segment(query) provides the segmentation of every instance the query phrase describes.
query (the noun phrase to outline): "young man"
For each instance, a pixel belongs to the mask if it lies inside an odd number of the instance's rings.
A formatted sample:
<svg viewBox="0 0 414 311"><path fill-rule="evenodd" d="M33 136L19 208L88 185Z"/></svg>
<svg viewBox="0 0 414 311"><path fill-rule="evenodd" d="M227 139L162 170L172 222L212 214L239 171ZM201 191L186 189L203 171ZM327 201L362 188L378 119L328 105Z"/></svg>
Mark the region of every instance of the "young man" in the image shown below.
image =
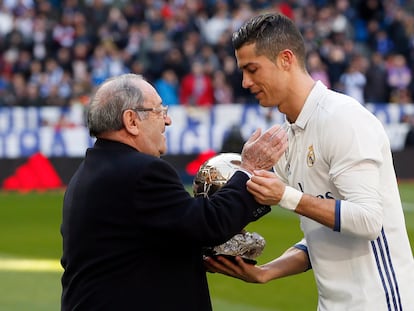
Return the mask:
<svg viewBox="0 0 414 311"><path fill-rule="evenodd" d="M378 311L401 310L414 310L414 262L406 229L388 138L380 122L358 102L351 97L329 90L319 81L314 81L305 69L305 49L302 36L292 21L283 15L265 14L249 19L233 36L233 43L238 64L243 73L242 86L251 90L263 107L276 107L286 115L289 146L284 155L274 167L274 172L257 171L247 184L249 191L257 197L262 204L278 205L299 215L304 238L279 257L261 266L247 265L239 257L236 265L224 258L207 258L205 262L210 271L223 273L252 283L261 283L313 269L319 295L318 311L345 310L373 310Z"/></svg>
<svg viewBox="0 0 414 311"><path fill-rule="evenodd" d="M202 255L204 246L218 245L226 241L252 221L258 219L270 210L269 206L258 203L246 188L249 173L256 169L269 169L282 156L287 145L286 132L274 135L280 126L275 126L261 136L258 130L246 143L242 152L241 170L235 173L226 186L209 198L194 198L186 191L177 173L170 164L159 157L166 152L165 129L172 121L153 86L137 75L127 74L106 81L99 87L88 109L88 125L91 135L97 137L95 145L87 150L85 158L68 185L63 204L63 217L61 229L63 240L62 310L155 310L159 311L212 310Z"/></svg>

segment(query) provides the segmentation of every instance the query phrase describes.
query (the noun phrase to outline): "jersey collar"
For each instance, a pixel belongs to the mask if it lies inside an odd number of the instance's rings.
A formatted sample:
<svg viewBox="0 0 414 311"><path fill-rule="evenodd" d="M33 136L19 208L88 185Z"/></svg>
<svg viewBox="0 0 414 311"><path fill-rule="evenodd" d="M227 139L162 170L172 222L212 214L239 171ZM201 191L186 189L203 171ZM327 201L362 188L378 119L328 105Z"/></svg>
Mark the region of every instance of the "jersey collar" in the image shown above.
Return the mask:
<svg viewBox="0 0 414 311"><path fill-rule="evenodd" d="M327 88L322 82L318 80L315 84L307 98L303 107L295 123L296 127L301 129L304 130L308 121L315 110L327 89Z"/></svg>

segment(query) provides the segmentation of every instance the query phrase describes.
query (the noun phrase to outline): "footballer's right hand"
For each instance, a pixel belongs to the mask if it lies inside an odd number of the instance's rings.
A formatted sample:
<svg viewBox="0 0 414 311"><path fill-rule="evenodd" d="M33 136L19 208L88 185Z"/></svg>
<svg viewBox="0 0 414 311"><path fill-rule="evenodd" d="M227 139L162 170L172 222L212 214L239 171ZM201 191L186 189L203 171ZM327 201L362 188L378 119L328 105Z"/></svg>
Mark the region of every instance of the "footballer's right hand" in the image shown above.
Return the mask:
<svg viewBox="0 0 414 311"><path fill-rule="evenodd" d="M216 257L204 256L204 264L208 271L214 273L219 273L243 280L244 281L250 283L264 283L260 278L262 274L262 269L258 266L254 265L250 263L246 263L240 256L236 256L231 260L223 256L214 256Z"/></svg>

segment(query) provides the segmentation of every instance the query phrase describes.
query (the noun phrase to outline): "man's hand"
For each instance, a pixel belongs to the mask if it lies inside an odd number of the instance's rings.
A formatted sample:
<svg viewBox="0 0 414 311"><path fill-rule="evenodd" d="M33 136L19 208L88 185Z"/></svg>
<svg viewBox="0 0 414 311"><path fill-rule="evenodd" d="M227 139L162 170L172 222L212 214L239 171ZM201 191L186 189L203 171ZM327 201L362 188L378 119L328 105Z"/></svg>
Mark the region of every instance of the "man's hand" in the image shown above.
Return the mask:
<svg viewBox="0 0 414 311"><path fill-rule="evenodd" d="M241 168L251 173L255 170L270 170L284 153L288 145L287 134L282 125L275 125L262 134L260 129L256 130L244 145L241 155L242 159Z"/></svg>
<svg viewBox="0 0 414 311"><path fill-rule="evenodd" d="M259 203L267 205L275 205L279 203L284 193L286 185L272 172L268 171L261 170L257 170L247 183L247 188L250 193L254 196Z"/></svg>
<svg viewBox="0 0 414 311"><path fill-rule="evenodd" d="M300 191L283 183L273 172L261 170L256 170L247 183L246 183L248 191L255 197L256 201L262 204L271 206L277 204L281 207L288 210L295 211L302 200L304 194ZM334 208L333 204L332 207L327 207L330 209ZM333 226L332 221L328 224ZM331 211L333 218L334 211ZM324 220L323 224L327 224ZM307 216L309 215L301 214Z"/></svg>
<svg viewBox="0 0 414 311"><path fill-rule="evenodd" d="M259 267L249 263L244 262L240 256L235 256L233 261L228 259L223 256L212 257L206 256L204 259L205 266L209 272L215 273L215 272L227 275L236 278L240 279L246 282L253 283L264 283L260 278L263 270Z"/></svg>

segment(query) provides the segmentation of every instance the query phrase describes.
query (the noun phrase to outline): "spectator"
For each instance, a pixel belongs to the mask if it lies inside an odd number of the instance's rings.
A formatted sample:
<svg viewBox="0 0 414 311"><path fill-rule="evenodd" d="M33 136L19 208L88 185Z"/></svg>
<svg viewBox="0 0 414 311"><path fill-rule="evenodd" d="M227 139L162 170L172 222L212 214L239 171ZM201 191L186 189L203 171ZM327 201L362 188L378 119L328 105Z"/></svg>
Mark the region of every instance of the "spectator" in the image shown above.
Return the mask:
<svg viewBox="0 0 414 311"><path fill-rule="evenodd" d="M91 71L91 75L92 83L95 86L99 85L109 77L109 67L110 61L105 48L102 43L97 46L94 49L92 57L89 60L89 67Z"/></svg>
<svg viewBox="0 0 414 311"><path fill-rule="evenodd" d="M71 48L73 45L75 38L75 30L73 26L73 14L68 12L64 12L61 19L59 23L54 27L52 36L54 41L56 45L54 46L57 48L64 47Z"/></svg>
<svg viewBox="0 0 414 311"><path fill-rule="evenodd" d="M146 57L148 58L150 64L146 71L146 75L149 80L155 80L159 78L164 68L164 60L166 55L171 49L172 45L164 32L160 31L154 31L151 37L148 42L147 53Z"/></svg>
<svg viewBox="0 0 414 311"><path fill-rule="evenodd" d="M30 73L28 78L28 82L32 83L39 86L41 83L42 82L43 70L42 62L38 60L33 60L30 65Z"/></svg>
<svg viewBox="0 0 414 311"><path fill-rule="evenodd" d="M12 76L12 78L10 83L8 86L5 96L5 100L7 105L12 106L26 106L25 99L26 101L26 90L27 86L26 84L26 80L23 74L21 73L17 73Z"/></svg>
<svg viewBox="0 0 414 311"><path fill-rule="evenodd" d="M0 28L0 36L3 37L13 31L13 14L10 9L7 8L4 4L0 4L0 21L1 19Z"/></svg>
<svg viewBox="0 0 414 311"><path fill-rule="evenodd" d="M357 6L357 9L359 13L359 18L360 18L367 23L370 21L374 20L380 23L384 21L384 17L385 13L383 2L382 0L370 0L366 1L360 1Z"/></svg>
<svg viewBox="0 0 414 311"><path fill-rule="evenodd" d="M179 105L178 90L178 79L175 73L172 69L165 69L162 73L160 78L156 80L154 86L157 91L162 99L163 105L173 106L175 105Z"/></svg>
<svg viewBox="0 0 414 311"><path fill-rule="evenodd" d="M395 54L388 57L387 71L388 75L387 76L387 80L389 85L391 89L391 96L394 96L408 89L410 84L412 80L412 73L410 69L407 64L405 56L401 54Z"/></svg>
<svg viewBox="0 0 414 311"><path fill-rule="evenodd" d="M407 44L410 40L407 35L405 20L406 20L406 12L402 8L397 6L391 11L392 13L390 17L391 21L387 27L387 31L389 36L393 43L393 51L394 53L403 55L407 60L410 56L410 48L409 44Z"/></svg>
<svg viewBox="0 0 414 311"><path fill-rule="evenodd" d="M9 82L7 78L6 78L4 74L3 73L0 77L0 107L2 106L6 106L10 104L7 100L7 94L9 87Z"/></svg>
<svg viewBox="0 0 414 311"><path fill-rule="evenodd" d="M219 70L213 72L213 77L214 99L214 104L229 104L234 103L234 100L233 91L229 84L223 71Z"/></svg>
<svg viewBox="0 0 414 311"><path fill-rule="evenodd" d="M92 84L92 81L90 69L88 61L89 51L90 53L90 47L88 43L81 42L77 42L75 45L73 50L72 69L73 80L77 82L88 84Z"/></svg>
<svg viewBox="0 0 414 311"><path fill-rule="evenodd" d="M371 56L369 65L365 74L366 82L364 90L364 94L365 102L370 103L386 103L389 101L390 95L389 87L387 79L387 70L383 56L378 52L374 52Z"/></svg>
<svg viewBox="0 0 414 311"><path fill-rule="evenodd" d="M141 25L135 22L130 25L129 30L127 37L127 41L124 50L127 55L128 59L133 59L138 57L139 55L141 43L142 39L144 36L141 31Z"/></svg>
<svg viewBox="0 0 414 311"><path fill-rule="evenodd" d="M45 100L40 97L38 85L34 83L27 83L26 90L26 97L24 101L24 105L26 106L30 106L39 107L45 105Z"/></svg>
<svg viewBox="0 0 414 311"><path fill-rule="evenodd" d="M215 71L219 71L221 68L220 60L218 56L216 55L214 50L213 50L212 46L208 45L203 45L199 54L198 58L204 65L205 71L206 69L206 74L213 76Z"/></svg>
<svg viewBox="0 0 414 311"><path fill-rule="evenodd" d="M73 77L73 71L72 62L73 60L71 52L72 50L68 48L64 47L60 48L59 48L56 53L56 59L58 63L58 64L64 71L69 72Z"/></svg>
<svg viewBox="0 0 414 311"><path fill-rule="evenodd" d="M251 103L256 101L254 97L250 92L241 86L240 82L242 78L241 72L238 69L234 57L230 56L226 56L223 61L223 72L226 78L233 93L234 102L243 104L246 103Z"/></svg>
<svg viewBox="0 0 414 311"><path fill-rule="evenodd" d="M62 69L54 58L51 57L46 59L45 64L45 70L41 77L40 86L40 93L41 97L46 98L49 96L53 88L54 95L55 97L57 92L58 86L62 81L64 73L63 69Z"/></svg>
<svg viewBox="0 0 414 311"><path fill-rule="evenodd" d="M128 27L128 23L124 15L120 9L120 8L113 6L108 10L108 20L104 23L108 26L109 35L116 47L122 49L125 45L127 41Z"/></svg>
<svg viewBox="0 0 414 311"><path fill-rule="evenodd" d="M31 64L32 60L30 51L25 49L19 49L18 56L17 60L13 63L13 67L12 69L14 73L20 73L24 75L25 79L27 79L30 75Z"/></svg>
<svg viewBox="0 0 414 311"><path fill-rule="evenodd" d="M370 44L371 50L375 52L379 52L381 55L386 56L390 54L393 51L394 45L392 41L389 37L386 31L382 29L374 29L376 30L372 30L373 34L373 38L370 40ZM374 25L378 22L371 22L369 26L370 27L374 27Z"/></svg>
<svg viewBox="0 0 414 311"><path fill-rule="evenodd" d="M186 75L183 79L180 87L179 94L180 101L181 105L187 106L210 107L214 104L214 92L211 77L205 74L203 64L199 61L194 61L191 67L191 72Z"/></svg>
<svg viewBox="0 0 414 311"><path fill-rule="evenodd" d="M179 48L172 48L167 54L165 57L164 64L165 68L173 70L174 72L177 76L179 83L183 78L186 73L187 75L189 63L188 65L182 53Z"/></svg>
<svg viewBox="0 0 414 311"><path fill-rule="evenodd" d="M203 44L201 37L199 33L195 31L194 31L187 33L187 34L183 42L182 49L184 60L187 65L187 70L190 69L192 63L196 61L199 57L198 52L200 51L201 47Z"/></svg>
<svg viewBox="0 0 414 311"><path fill-rule="evenodd" d="M347 69L340 77L339 82L339 86L338 90L340 90L345 94L357 100L360 104L365 104L364 95L364 90L366 83L366 78L364 74L365 68L364 70L365 64L364 66L365 59L361 56L356 56L351 60Z"/></svg>
<svg viewBox="0 0 414 311"><path fill-rule="evenodd" d="M33 45L32 52L34 60L44 60L48 53L49 42L48 29L48 24L47 17L43 15L39 15L35 17L33 25L33 31L32 35L33 41Z"/></svg>
<svg viewBox="0 0 414 311"><path fill-rule="evenodd" d="M59 87L56 85L51 85L47 96L44 98L44 102L46 106L55 106L64 107L68 105L68 100L60 96L59 95Z"/></svg>
<svg viewBox="0 0 414 311"><path fill-rule="evenodd" d="M315 81L319 80L325 84L328 88L330 88L330 84L329 75L327 71L327 67L326 66L321 59L320 55L316 51L312 51L308 54L307 59L307 68L311 76Z"/></svg>
<svg viewBox="0 0 414 311"><path fill-rule="evenodd" d="M201 19L202 23L201 31L205 39L207 44L214 46L218 41L220 37L226 30L230 29L232 23L230 17L227 3L223 0L217 0L216 3L215 12L211 18L207 18L207 20Z"/></svg>
<svg viewBox="0 0 414 311"><path fill-rule="evenodd" d="M234 58L230 43L230 35L244 20L259 10L279 10L294 17L305 38L308 51L315 51L326 65L331 87L336 89L339 77L346 71L351 54L358 53L369 55L377 51L385 57L390 53L403 54L412 76L414 68L414 58L411 52L412 22L414 16L411 9L412 3L405 1L392 1L385 6L382 0L354 1L341 0L335 2L323 0L274 3L262 0L248 1L134 1L121 1L115 5L106 0L80 1L63 1L59 6L45 0L33 1L6 1L0 9L0 46L3 56L14 70L20 72L27 61L26 53L30 54L29 62L59 57L58 61L64 71L71 70L72 79L77 83L94 85L106 77L122 72L139 72L153 81L159 78L164 67L173 67L180 85L195 59L206 59L206 73L213 77L215 70L223 69L233 89L235 101L239 103L253 102L254 98L232 82L234 75L224 69L228 58ZM105 56L109 58L110 67L102 62L103 69L97 69L100 65L94 66L94 50L105 42ZM69 70L68 54L74 62ZM107 48L109 41L117 49ZM157 49L164 44L163 51ZM158 33L165 35L162 39Z"/></svg>
<svg viewBox="0 0 414 311"><path fill-rule="evenodd" d="M327 69L329 76L330 84L333 90L341 90L340 83L340 76L344 73L347 66L347 62L345 52L343 48L337 45L333 45L330 50L328 55L327 64Z"/></svg>

